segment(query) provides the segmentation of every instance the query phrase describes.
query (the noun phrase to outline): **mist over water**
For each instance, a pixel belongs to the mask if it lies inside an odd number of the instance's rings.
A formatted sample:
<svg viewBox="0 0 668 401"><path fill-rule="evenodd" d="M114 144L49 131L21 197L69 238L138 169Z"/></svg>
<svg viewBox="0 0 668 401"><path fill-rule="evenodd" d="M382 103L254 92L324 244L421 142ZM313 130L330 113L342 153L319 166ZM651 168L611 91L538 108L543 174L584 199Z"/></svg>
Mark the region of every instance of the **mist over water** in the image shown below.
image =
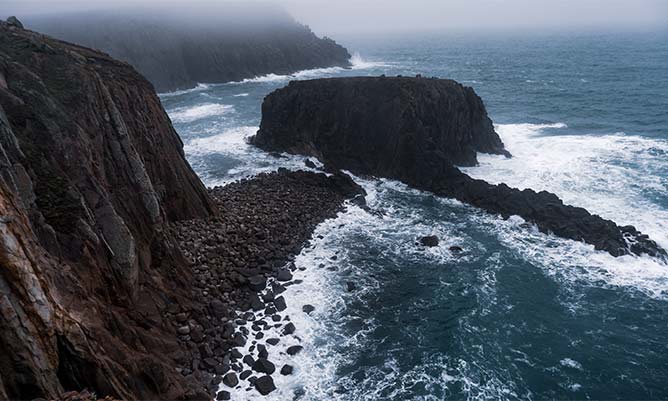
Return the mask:
<svg viewBox="0 0 668 401"><path fill-rule="evenodd" d="M320 225L311 244L297 257L295 278L304 281L287 289L286 299L304 351L290 359L270 350L278 365L287 362L296 366L295 375L277 378L277 391L268 398L309 400L576 399L662 399L668 397L668 266L652 258L627 256L616 259L587 245L543 234L514 217L506 221L463 204L412 189L393 181L355 178L368 191L367 203L383 216L372 215L352 205L337 218ZM480 166L464 169L468 174L494 182L555 192L565 200L623 224L632 224L668 247L668 83L665 78L668 35L663 33L629 35L521 36L498 37L430 36L394 38L343 38L342 43L357 53L352 70L333 68L302 72L288 76L271 75L223 85L201 85L191 90L162 95L162 100L184 141L187 157L208 185L216 185L280 167L305 168L302 157L287 155L277 158L255 149L244 141L258 129L262 97L292 79L360 75L422 75L454 78L474 88L484 101L501 137L514 158L479 155ZM417 237L438 234L442 244L425 250L415 245ZM234 392L235 399L255 399L257 392L241 389ZM310 317L300 309L307 303L316 307ZM450 251L451 245L463 247L461 254ZM347 290L348 281L356 284L352 291Z"/></svg>

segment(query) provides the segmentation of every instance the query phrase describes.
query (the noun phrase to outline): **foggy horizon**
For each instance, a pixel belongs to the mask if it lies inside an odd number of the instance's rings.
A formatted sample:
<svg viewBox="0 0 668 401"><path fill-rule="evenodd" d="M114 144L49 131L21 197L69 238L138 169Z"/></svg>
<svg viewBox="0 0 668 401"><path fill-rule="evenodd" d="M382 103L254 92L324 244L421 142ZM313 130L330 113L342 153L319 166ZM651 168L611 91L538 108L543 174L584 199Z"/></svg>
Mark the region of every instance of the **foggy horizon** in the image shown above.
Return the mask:
<svg viewBox="0 0 668 401"><path fill-rule="evenodd" d="M270 0L243 4L275 4L284 8L295 20L311 27L318 35L367 34L377 33L382 34L420 32L485 32L506 31L557 32L586 31L643 30L660 28L668 26L668 2L660 0L640 0L634 1L612 0L567 0L563 1L497 0L451 0L447 1L429 0L417 0L413 2L368 0L364 1L342 0L335 2L320 0ZM12 15L22 18L83 12L142 12L164 14L179 13L174 15L186 20L200 14L212 18L212 12L224 13L226 7L241 3L234 1L210 1L188 2L187 10L180 9L185 2L181 0L99 1L94 4L81 0L50 1L46 0L6 0L0 12L0 17L5 18Z"/></svg>

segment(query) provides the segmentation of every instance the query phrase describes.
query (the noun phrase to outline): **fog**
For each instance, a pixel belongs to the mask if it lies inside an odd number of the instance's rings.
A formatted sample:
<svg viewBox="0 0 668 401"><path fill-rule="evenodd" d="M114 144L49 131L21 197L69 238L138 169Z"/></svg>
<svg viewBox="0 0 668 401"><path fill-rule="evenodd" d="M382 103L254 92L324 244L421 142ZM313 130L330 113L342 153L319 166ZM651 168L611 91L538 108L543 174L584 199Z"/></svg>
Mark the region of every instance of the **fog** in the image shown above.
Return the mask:
<svg viewBox="0 0 668 401"><path fill-rule="evenodd" d="M552 31L649 29L668 27L668 0L334 0L277 0L273 2L281 5L299 21L308 25L321 34L406 32L415 31ZM184 21L199 15L212 17L230 7L231 3L224 0L206 0L197 2L181 0L0 0L0 16L5 17L10 15L29 16L87 11L115 11L139 7L147 12L172 12Z"/></svg>

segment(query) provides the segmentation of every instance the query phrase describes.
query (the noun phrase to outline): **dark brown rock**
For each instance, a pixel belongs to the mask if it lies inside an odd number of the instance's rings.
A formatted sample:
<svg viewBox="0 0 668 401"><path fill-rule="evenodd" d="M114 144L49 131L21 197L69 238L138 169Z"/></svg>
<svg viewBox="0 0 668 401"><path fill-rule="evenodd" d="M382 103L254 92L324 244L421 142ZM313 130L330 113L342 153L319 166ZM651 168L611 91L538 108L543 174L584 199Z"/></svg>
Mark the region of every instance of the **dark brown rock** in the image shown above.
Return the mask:
<svg viewBox="0 0 668 401"><path fill-rule="evenodd" d="M186 309L194 305L189 293L191 274L188 262L167 226L181 219L207 218L214 210L205 189L184 158L182 144L150 83L128 65L101 53L59 41L22 29L15 21L11 24L0 22L0 232L0 286L8 291L0 300L0 345L0 398L27 399L42 397L56 400L65 388L88 389L98 394L127 399L207 398L206 383L198 383L177 371L172 357L181 351L172 319L163 318L168 305L179 304Z"/></svg>

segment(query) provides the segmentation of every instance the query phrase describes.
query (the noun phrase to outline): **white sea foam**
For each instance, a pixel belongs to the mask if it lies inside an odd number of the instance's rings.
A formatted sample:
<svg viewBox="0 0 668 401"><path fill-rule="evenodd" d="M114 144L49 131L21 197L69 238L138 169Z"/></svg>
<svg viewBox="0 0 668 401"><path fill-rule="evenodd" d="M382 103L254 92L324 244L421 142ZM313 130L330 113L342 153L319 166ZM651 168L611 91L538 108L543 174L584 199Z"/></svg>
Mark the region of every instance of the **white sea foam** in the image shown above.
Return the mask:
<svg viewBox="0 0 668 401"><path fill-rule="evenodd" d="M567 203L580 206L622 225L630 224L649 235L663 247L668 249L668 209L652 202L647 195L649 191L664 199L668 196L668 160L665 156L668 152L668 141L621 134L601 135L557 135L565 123L552 124L510 124L497 126L498 133L514 157L510 159L501 156L479 155L480 166L463 169L472 176L496 183L503 183L522 189L547 190L555 193Z"/></svg>
<svg viewBox="0 0 668 401"><path fill-rule="evenodd" d="M304 163L304 157L287 154L276 155L261 151L248 143L248 139L257 132L258 126L242 126L229 129L219 129L215 125L204 131L210 134L209 135L192 139L186 142L184 146L184 151L187 157L195 159L215 154L223 155L234 159L236 166L227 171L224 177L217 173L215 177L210 176L206 171L198 169L199 162L193 160L196 169L207 186L217 186L262 173L275 171L280 167L296 170L310 170ZM316 165L321 165L316 160Z"/></svg>
<svg viewBox="0 0 668 401"><path fill-rule="evenodd" d="M379 291L380 283L355 263L356 246L378 248L384 260L400 265L411 259L437 267L447 261L462 260L475 256L465 255L455 256L447 249L452 245L467 244L467 253L476 254L481 252L475 239L462 236L455 223L450 221L428 221L422 214L422 209L393 206L389 199L394 196L421 197L431 196L392 180L370 180L355 178L368 192L367 203L372 208L381 208L382 215L373 214L351 204L334 219L327 220L316 228L310 245L296 257L294 278L303 282L288 287L284 295L288 302L288 309L284 312L298 328L294 336L283 337L277 347L269 347L270 358L279 369L285 362L296 367L291 376L273 375L277 390L266 396L268 400L298 399L305 400L397 399L409 396L412 388L417 382L439 394L447 393L450 385L463 390L471 400L518 398L511 379L497 376L495 372L487 371L475 361L468 361L439 354L407 370L400 368L396 360L389 355L383 364L366 370L362 382L350 375L339 376L337 369L355 358L354 354L369 347L368 335L379 323L369 316L356 316L345 308L352 300L363 300L368 291ZM443 241L438 247L425 249L415 245L415 240L421 236L435 232ZM258 396L256 391L239 388L232 391L234 400L255 400ZM287 346L301 344L305 349L296 356L288 357L285 352ZM352 321L359 323L357 331L352 336L343 328ZM356 289L351 292L344 290L346 281L355 281ZM314 306L316 310L308 316L301 309L307 304ZM440 200L454 206L465 207L456 201ZM335 270L330 270L333 255L337 256ZM350 243L351 238L357 238L356 245ZM437 400L436 395L424 400ZM264 338L275 336L267 333Z"/></svg>
<svg viewBox="0 0 668 401"><path fill-rule="evenodd" d="M245 97L249 96L249 93L241 93L233 95L233 97Z"/></svg>
<svg viewBox="0 0 668 401"><path fill-rule="evenodd" d="M377 68L391 68L393 64L385 62L364 60L359 53L355 53L350 60L351 66L346 68L344 67L329 67L303 70L290 74L281 75L273 73L246 79L236 82L232 82L232 84L260 83L267 82L279 82L293 80L300 80L326 77L335 75L347 70L365 70Z"/></svg>
<svg viewBox="0 0 668 401"><path fill-rule="evenodd" d="M195 87L188 89L162 93L158 94L159 97L163 98L167 98L181 95L191 93L203 91L208 89L213 85L211 84L198 83Z"/></svg>
<svg viewBox="0 0 668 401"><path fill-rule="evenodd" d="M470 175L496 183L502 182L515 187L551 191L563 198L566 203L584 207L620 224L632 224L649 235L663 247L668 249L668 210L646 200L642 193L649 189L665 196L668 191L668 183L665 173L667 166L668 142L659 140L621 134L600 136L544 135L548 131L567 127L562 123L552 124L515 124L498 126L497 130L508 149L514 155L512 159L487 155L479 155L480 166L463 169ZM668 266L657 258L632 256L614 257L603 251L596 251L590 245L546 235L534 230L525 230L522 219L517 218L506 221L496 220L494 225L496 233L502 242L564 283L588 283L593 286L630 288L655 299L668 299Z"/></svg>
<svg viewBox="0 0 668 401"><path fill-rule="evenodd" d="M565 358L559 361L562 366L578 370L583 370L582 365L578 362L570 358Z"/></svg>
<svg viewBox="0 0 668 401"><path fill-rule="evenodd" d="M207 103L194 106L177 108L168 113L173 121L179 123L189 123L201 119L214 116L219 116L233 112L235 108L231 105L212 103Z"/></svg>

